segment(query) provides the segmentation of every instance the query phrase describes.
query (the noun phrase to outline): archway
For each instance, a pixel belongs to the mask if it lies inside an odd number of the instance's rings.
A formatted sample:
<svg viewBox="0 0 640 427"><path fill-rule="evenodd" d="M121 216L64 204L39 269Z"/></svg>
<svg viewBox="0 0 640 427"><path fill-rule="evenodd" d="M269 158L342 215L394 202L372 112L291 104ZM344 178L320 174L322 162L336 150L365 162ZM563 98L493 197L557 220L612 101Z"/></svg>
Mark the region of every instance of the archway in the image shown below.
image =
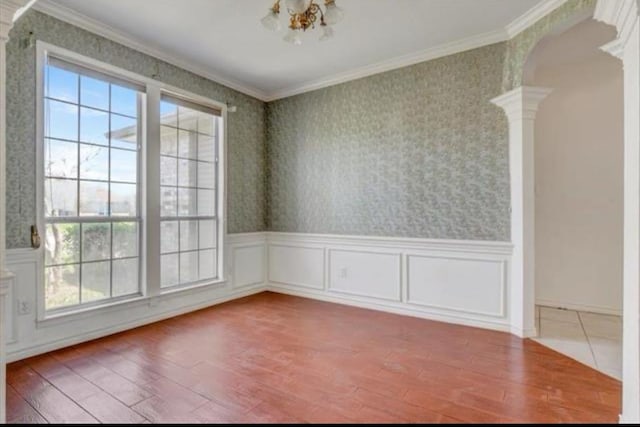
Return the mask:
<svg viewBox="0 0 640 427"><path fill-rule="evenodd" d="M581 362L621 380L622 321L623 177L623 77L621 61L602 51L601 46L615 39L615 28L588 18L562 32L547 36L537 44L527 59L524 78L527 85L553 88L539 108L535 119L534 140L534 280L538 341Z"/></svg>
<svg viewBox="0 0 640 427"><path fill-rule="evenodd" d="M621 422L640 422L640 176L640 4L635 0L599 0L595 2L568 2L564 5L509 42L516 54L508 55L505 76L505 93L491 101L506 111L509 122L509 152L511 183L511 238L513 246L512 262L509 275L510 285L509 306L512 332L522 337L535 335L534 308L535 299L534 284L533 208L534 180L533 156L535 115L540 103L551 91L545 88L521 86L517 77L523 66L518 60L524 58L523 51L529 52L534 44L550 32L554 22L565 21L577 8L596 5L593 16L597 20L616 27L617 31L616 39L601 48L607 52L622 59L624 70L624 229L623 296L623 410L621 416Z"/></svg>

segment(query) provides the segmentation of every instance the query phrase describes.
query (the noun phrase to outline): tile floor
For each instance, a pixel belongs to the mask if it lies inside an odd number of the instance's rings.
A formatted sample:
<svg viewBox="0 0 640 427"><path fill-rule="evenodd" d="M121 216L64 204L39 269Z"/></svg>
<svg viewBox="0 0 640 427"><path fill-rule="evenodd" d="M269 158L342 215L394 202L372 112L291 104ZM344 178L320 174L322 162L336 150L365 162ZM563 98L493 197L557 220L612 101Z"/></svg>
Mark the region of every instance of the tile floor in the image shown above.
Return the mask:
<svg viewBox="0 0 640 427"><path fill-rule="evenodd" d="M618 316L582 312L539 306L536 310L539 335L535 340L540 343L596 369L620 381L622 372L622 318Z"/></svg>

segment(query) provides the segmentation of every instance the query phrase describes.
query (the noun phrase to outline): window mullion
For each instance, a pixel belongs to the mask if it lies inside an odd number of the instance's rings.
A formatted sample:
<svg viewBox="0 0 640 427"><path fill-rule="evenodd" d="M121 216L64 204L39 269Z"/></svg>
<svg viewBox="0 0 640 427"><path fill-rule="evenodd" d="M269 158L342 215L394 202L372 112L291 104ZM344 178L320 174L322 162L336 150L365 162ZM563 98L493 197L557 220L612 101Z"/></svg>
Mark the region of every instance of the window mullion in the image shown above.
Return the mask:
<svg viewBox="0 0 640 427"><path fill-rule="evenodd" d="M146 217L144 239L146 246L146 291L148 296L154 296L159 295L161 290L160 255L161 250L160 200L161 196L160 179L160 153L161 149L160 114L160 87L153 85L147 85L146 122L146 143L144 147L144 165L145 177L143 186Z"/></svg>

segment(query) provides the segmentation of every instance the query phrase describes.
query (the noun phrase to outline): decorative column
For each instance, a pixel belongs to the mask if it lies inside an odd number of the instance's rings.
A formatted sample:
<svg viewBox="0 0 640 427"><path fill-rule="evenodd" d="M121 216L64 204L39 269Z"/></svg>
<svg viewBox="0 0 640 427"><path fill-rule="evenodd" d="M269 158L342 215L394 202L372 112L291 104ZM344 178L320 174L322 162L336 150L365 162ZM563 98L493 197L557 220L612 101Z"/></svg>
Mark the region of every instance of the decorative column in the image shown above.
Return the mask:
<svg viewBox="0 0 640 427"><path fill-rule="evenodd" d="M619 420L624 423L640 423L640 33L639 0L598 0L594 15L595 19L616 27L618 33L616 39L601 48L622 60L624 75L624 241L623 270L623 316L622 387L622 413Z"/></svg>
<svg viewBox="0 0 640 427"><path fill-rule="evenodd" d="M4 423L6 418L6 403L5 338L5 297L11 282L15 276L6 270L6 235L5 226L6 204L6 72L6 44L9 38L9 33L16 19L30 7L36 1L22 0L0 0L0 423Z"/></svg>
<svg viewBox="0 0 640 427"><path fill-rule="evenodd" d="M552 89L522 86L491 100L494 104L502 108L506 113L509 124L509 150L511 213L511 239L513 246L513 251L510 272L510 282L508 308L512 333L521 337L537 336L535 321L535 251L534 238L535 234L534 161L534 129L536 112L541 101L550 93Z"/></svg>

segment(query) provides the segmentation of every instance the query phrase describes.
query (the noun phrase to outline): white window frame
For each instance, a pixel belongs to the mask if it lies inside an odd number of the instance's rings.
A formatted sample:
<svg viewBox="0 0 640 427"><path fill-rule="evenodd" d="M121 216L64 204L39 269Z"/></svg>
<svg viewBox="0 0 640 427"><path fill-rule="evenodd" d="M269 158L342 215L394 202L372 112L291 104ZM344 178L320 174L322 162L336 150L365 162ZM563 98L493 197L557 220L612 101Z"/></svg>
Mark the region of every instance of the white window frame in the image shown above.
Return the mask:
<svg viewBox="0 0 640 427"><path fill-rule="evenodd" d="M37 226L41 236L46 232L44 210L44 69L48 55L116 77L135 82L145 87L146 100L143 104L141 118L142 135L139 151L140 175L139 186L139 216L141 220L139 257L140 261L140 294L125 298L108 299L103 302L87 306L77 305L48 314L45 307L44 250L42 246L38 249L38 264L36 297L38 323L82 313L159 297L206 286L226 284L227 198L226 162L227 142L227 105L164 83L120 68L45 42L36 41L36 194ZM218 277L214 280L161 289L160 276L160 99L161 93L167 93L221 111L221 120L218 144L217 190L216 194L217 242L217 259ZM147 141L158 141L158 144L147 144Z"/></svg>

